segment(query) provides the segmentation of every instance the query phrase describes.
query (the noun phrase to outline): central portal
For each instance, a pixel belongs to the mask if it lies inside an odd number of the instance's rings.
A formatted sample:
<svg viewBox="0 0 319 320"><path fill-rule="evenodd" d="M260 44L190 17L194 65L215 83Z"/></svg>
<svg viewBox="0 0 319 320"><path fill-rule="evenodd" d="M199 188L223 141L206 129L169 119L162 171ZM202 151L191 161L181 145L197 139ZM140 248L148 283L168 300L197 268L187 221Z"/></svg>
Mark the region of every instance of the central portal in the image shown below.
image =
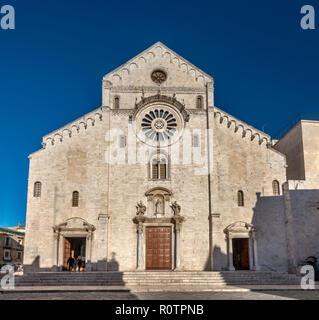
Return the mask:
<svg viewBox="0 0 319 320"><path fill-rule="evenodd" d="M86 238L64 238L64 253L63 266L63 270L68 270L68 263L67 263L70 256L72 256L75 260L80 256L84 262L81 268L81 271L85 271L85 267L86 245Z"/></svg>
<svg viewBox="0 0 319 320"><path fill-rule="evenodd" d="M172 234L171 227L146 227L146 270L172 270Z"/></svg>

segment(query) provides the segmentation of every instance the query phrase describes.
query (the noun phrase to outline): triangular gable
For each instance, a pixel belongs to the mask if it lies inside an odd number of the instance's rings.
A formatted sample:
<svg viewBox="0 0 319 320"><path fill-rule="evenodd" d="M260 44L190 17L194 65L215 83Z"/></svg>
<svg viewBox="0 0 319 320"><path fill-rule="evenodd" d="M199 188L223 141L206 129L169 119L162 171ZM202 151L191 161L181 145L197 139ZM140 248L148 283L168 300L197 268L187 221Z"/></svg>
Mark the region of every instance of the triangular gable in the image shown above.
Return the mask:
<svg viewBox="0 0 319 320"><path fill-rule="evenodd" d="M170 62L174 63L179 66L182 70L186 72L190 75L194 76L196 81L200 81L202 83L208 83L214 81L212 77L201 70L169 48L162 43L158 42L153 45L127 62L122 65L111 72L105 75L103 79L112 81L112 79L117 78L122 79L122 75L126 73L130 73L131 69L138 69L143 63L147 63L150 59L154 58L159 55L164 56L166 55L169 56Z"/></svg>

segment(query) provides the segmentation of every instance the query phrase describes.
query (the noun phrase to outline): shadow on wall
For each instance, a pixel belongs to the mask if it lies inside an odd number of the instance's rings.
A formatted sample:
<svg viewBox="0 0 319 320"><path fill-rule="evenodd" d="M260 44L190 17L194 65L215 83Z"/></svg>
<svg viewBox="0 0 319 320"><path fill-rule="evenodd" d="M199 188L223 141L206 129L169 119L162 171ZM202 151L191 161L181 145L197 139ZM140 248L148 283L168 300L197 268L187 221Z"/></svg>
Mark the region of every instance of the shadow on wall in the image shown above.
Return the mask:
<svg viewBox="0 0 319 320"><path fill-rule="evenodd" d="M255 234L257 242L258 263L261 270L286 272L288 268L287 241L286 232L284 197L282 196L272 196L262 197L260 193L257 193L257 200L254 208L253 209L253 217L251 222L257 230Z"/></svg>
<svg viewBox="0 0 319 320"><path fill-rule="evenodd" d="M119 271L119 263L117 262L115 256L116 258L116 253L114 252L111 253L111 258L107 263L107 270L110 271Z"/></svg>
<svg viewBox="0 0 319 320"><path fill-rule="evenodd" d="M222 251L220 247L221 246L214 245L213 254L213 262L214 266L213 267L213 271L222 271L222 270L226 271L227 269L227 255L224 253ZM204 269L204 271L211 271L211 264L209 256L208 255Z"/></svg>
<svg viewBox="0 0 319 320"><path fill-rule="evenodd" d="M288 258L287 245L288 241L286 223L287 225L287 214L291 216L289 221L292 225L292 229L293 239L290 240L294 250L295 268L310 255L319 258L319 190L289 190L290 202L290 206L285 206L285 200L286 196L272 196L264 197L257 193L257 200L254 211L252 223L257 229L256 236L258 247L258 256L259 264L264 270L283 271L288 271Z"/></svg>

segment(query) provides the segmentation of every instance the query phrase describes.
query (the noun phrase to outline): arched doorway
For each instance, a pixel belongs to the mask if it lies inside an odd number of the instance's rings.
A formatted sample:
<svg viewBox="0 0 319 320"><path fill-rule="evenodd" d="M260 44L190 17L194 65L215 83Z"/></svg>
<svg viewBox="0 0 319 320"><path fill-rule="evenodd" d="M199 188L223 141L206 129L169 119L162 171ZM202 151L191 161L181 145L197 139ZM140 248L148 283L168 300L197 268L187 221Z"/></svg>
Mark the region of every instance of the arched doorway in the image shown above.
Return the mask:
<svg viewBox="0 0 319 320"><path fill-rule="evenodd" d="M55 267L54 267L56 271L62 271L67 269L67 261L70 255L75 257L73 258L77 258L77 256L81 256L84 261L85 271L91 271L91 265L92 243L93 234L96 229L94 226L83 219L78 217L74 217L69 219L53 228L55 234L54 255Z"/></svg>
<svg viewBox="0 0 319 320"><path fill-rule="evenodd" d="M234 223L230 225L223 230L226 235L227 247L227 252L228 270L259 270L258 260L257 253L257 244L255 236L255 227L251 224L239 221Z"/></svg>

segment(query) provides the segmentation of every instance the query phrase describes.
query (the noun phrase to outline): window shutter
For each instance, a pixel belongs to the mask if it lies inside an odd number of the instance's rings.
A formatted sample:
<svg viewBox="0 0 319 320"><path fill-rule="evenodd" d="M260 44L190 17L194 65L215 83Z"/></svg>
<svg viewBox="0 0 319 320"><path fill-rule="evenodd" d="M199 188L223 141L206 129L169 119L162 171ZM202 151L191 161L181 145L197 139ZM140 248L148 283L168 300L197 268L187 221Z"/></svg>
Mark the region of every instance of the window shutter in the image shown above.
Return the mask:
<svg viewBox="0 0 319 320"><path fill-rule="evenodd" d="M72 202L72 206L74 207L78 207L79 205L79 192L75 191L73 193Z"/></svg>
<svg viewBox="0 0 319 320"><path fill-rule="evenodd" d="M273 195L277 196L280 195L280 189L279 182L276 180L274 180L273 183Z"/></svg>
<svg viewBox="0 0 319 320"><path fill-rule="evenodd" d="M160 166L160 179L165 180L167 178L166 175L166 163L161 163Z"/></svg>
<svg viewBox="0 0 319 320"><path fill-rule="evenodd" d="M35 182L34 187L34 197L41 197L41 182Z"/></svg>
<svg viewBox="0 0 319 320"><path fill-rule="evenodd" d="M243 207L244 205L244 195L243 191L238 191L238 206Z"/></svg>
<svg viewBox="0 0 319 320"><path fill-rule="evenodd" d="M152 165L152 179L158 179L158 164L156 160L153 160Z"/></svg>

